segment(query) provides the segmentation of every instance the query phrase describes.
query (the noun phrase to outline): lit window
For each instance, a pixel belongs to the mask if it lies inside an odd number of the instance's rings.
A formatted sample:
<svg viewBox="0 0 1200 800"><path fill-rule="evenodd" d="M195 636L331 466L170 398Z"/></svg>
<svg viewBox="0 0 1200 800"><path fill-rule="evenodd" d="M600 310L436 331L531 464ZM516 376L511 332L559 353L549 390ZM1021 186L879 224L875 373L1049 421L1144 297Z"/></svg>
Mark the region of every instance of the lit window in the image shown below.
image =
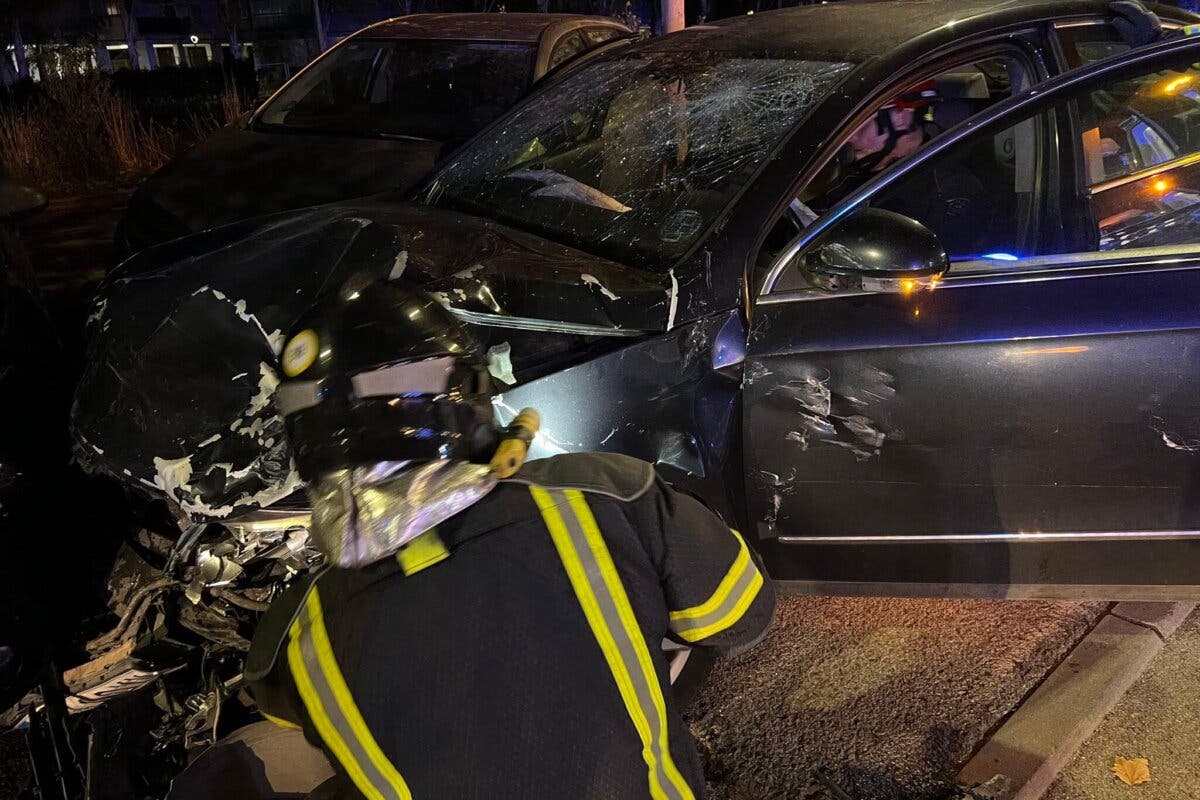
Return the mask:
<svg viewBox="0 0 1200 800"><path fill-rule="evenodd" d="M105 8L107 16L118 16L120 12L118 4L115 0L110 0L106 3Z"/></svg>

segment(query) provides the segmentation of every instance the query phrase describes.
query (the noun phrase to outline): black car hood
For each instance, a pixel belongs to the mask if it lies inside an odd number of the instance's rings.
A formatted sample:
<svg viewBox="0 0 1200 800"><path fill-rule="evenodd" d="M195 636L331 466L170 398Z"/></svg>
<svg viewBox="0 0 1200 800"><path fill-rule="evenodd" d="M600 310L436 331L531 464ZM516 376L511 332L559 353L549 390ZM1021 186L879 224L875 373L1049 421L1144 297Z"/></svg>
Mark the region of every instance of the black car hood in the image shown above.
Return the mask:
<svg viewBox="0 0 1200 800"><path fill-rule="evenodd" d="M266 214L411 187L433 168L444 144L434 140L361 138L312 134L267 132L229 125L193 147L143 183L131 201L125 225L130 244L140 247L166 241L175 237Z"/></svg>
<svg viewBox="0 0 1200 800"><path fill-rule="evenodd" d="M149 249L125 262L103 282L88 321L88 354L72 413L72 432L85 467L165 494L193 518L218 518L270 504L299 487L272 398L276 383L275 358L296 317L355 272L425 286L457 314L476 324L522 329L540 328L600 336L625 336L668 329L674 319L679 296L675 277L632 269L480 219L424 207L378 200L321 207L228 226Z"/></svg>

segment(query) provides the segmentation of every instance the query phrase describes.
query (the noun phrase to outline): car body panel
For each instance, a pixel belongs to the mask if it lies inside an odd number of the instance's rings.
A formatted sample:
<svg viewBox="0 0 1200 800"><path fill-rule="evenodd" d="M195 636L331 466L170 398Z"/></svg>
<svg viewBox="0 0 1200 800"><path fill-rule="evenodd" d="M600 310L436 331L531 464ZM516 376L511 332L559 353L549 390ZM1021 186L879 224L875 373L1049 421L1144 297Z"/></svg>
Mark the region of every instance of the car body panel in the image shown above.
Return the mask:
<svg viewBox="0 0 1200 800"><path fill-rule="evenodd" d="M761 537L927 536L1035 532L1174 530L1200 528L1191 448L1200 441L1200 378L1179 356L1200 347L1200 273L1191 267L1125 272L1111 272L947 285L912 297L878 294L762 306L756 317L746 369L747 465L751 504Z"/></svg>

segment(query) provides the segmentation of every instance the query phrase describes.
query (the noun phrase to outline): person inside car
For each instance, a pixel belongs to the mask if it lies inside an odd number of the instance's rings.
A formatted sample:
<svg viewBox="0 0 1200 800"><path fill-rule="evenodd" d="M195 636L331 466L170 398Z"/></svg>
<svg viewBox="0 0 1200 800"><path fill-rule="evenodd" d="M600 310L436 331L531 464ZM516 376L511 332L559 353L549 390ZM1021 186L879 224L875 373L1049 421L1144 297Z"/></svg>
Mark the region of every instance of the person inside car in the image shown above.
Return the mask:
<svg viewBox="0 0 1200 800"><path fill-rule="evenodd" d="M938 99L936 81L928 80L917 84L892 99L856 128L839 152L837 158L824 170L827 178L816 182L819 187L809 193L813 199L805 203L815 210L826 210L857 189L869 179L892 164L910 157L937 133L929 110Z"/></svg>
<svg viewBox="0 0 1200 800"><path fill-rule="evenodd" d="M846 198L874 176L895 163L910 158L944 129L935 120L934 107L943 100L936 80L927 80L914 85L887 103L853 132L839 153L824 188L811 193L814 199L806 202L812 209L824 211ZM918 167L911 178L897 183L874 198L870 204L918 220L935 233L952 257L967 258L977 256L988 237L992 205L982 184L970 165L959 159L942 159L933 166Z"/></svg>

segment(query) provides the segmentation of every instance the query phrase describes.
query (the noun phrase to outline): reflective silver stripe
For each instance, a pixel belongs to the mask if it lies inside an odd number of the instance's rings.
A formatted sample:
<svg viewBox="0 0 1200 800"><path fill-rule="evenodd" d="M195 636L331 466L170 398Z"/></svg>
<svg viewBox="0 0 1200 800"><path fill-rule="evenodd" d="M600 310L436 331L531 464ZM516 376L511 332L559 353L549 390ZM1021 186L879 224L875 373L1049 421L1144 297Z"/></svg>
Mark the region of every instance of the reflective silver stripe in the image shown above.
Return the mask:
<svg viewBox="0 0 1200 800"><path fill-rule="evenodd" d="M649 769L651 796L658 800L693 800L693 794L671 758L662 691L646 643L607 550L589 513L581 520L586 504L579 491L547 491L538 487L530 487L542 511L569 575L579 568L586 586L579 586L572 575L572 583L587 615L591 594L598 610L598 619L589 614L589 622L605 655L643 744L643 755ZM583 505L578 515L572 505ZM593 528L591 537L585 528Z"/></svg>
<svg viewBox="0 0 1200 800"><path fill-rule="evenodd" d="M320 381L306 381L292 381L286 382L277 387L274 397L276 407L280 414L286 416L301 410L313 407L319 404L318 391L321 385Z"/></svg>
<svg viewBox="0 0 1200 800"><path fill-rule="evenodd" d="M738 571L729 576L734 579L730 585L722 584L712 599L716 601L711 608L704 607L696 614L683 613L671 613L671 630L689 642L698 642L724 630L737 622L758 595L758 590L762 589L762 574L751 559L744 542L740 542L742 549L734 566Z"/></svg>
<svg viewBox="0 0 1200 800"><path fill-rule="evenodd" d="M457 364L456 357L448 356L443 358L417 362L397 364L358 373L350 377L354 393L359 397L386 396L406 393L441 394L448 390L450 378Z"/></svg>
<svg viewBox="0 0 1200 800"><path fill-rule="evenodd" d="M326 746L332 751L360 792L369 800L412 800L406 784L379 749L357 709L334 658L324 627L317 588L314 584L304 606L293 623L288 651L289 664L296 684L309 716Z"/></svg>

